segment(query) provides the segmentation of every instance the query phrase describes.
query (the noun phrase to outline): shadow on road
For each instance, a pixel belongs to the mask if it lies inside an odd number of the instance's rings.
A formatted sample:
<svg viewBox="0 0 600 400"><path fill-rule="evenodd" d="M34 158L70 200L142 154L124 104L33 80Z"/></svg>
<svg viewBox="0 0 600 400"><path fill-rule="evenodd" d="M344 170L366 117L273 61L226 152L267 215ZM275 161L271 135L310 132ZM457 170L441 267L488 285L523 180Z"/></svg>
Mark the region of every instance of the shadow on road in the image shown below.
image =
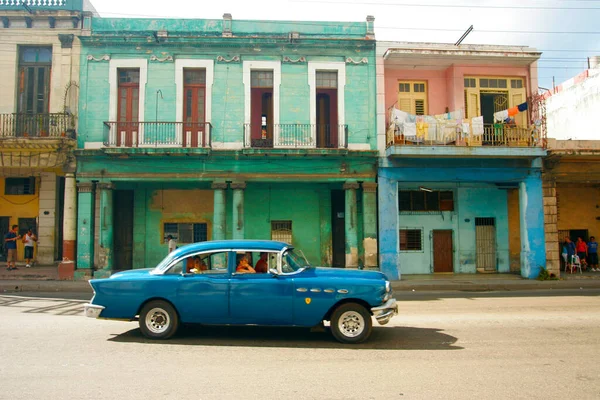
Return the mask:
<svg viewBox="0 0 600 400"><path fill-rule="evenodd" d="M138 328L114 336L108 341L144 343L158 345L221 346L305 348L344 349L395 350L460 350L464 348L454 345L458 339L438 329L403 327L374 327L371 337L367 342L356 345L347 345L337 342L326 327L324 332L312 332L308 329L302 328L245 327L213 326L182 326L176 336L166 341L151 340L144 337Z"/></svg>

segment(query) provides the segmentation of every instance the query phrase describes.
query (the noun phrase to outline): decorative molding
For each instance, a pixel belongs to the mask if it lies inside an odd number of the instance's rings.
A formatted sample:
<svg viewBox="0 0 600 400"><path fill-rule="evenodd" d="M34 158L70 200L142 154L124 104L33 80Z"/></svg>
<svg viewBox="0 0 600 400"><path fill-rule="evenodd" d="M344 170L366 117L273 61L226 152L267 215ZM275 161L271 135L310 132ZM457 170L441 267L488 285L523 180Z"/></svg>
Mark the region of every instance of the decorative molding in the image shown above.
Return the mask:
<svg viewBox="0 0 600 400"><path fill-rule="evenodd" d="M242 190L246 189L246 183L244 182L232 182L230 185L231 189L236 190Z"/></svg>
<svg viewBox="0 0 600 400"><path fill-rule="evenodd" d="M91 55L88 55L87 58L88 61L97 61L95 62L104 61L110 61L111 58L110 55L106 54L98 58L97 58Z"/></svg>
<svg viewBox="0 0 600 400"><path fill-rule="evenodd" d="M226 59L225 57L221 56L217 56L217 61L220 62L230 63L231 62L240 62L240 56L236 56L238 55L234 56L230 59Z"/></svg>
<svg viewBox="0 0 600 400"><path fill-rule="evenodd" d="M356 64L354 65L361 64L368 64L368 59L365 57L357 61L350 57L347 57L346 59L346 63L349 64Z"/></svg>
<svg viewBox="0 0 600 400"><path fill-rule="evenodd" d="M377 183L373 182L363 182L362 184L363 192L368 193L375 193L377 188Z"/></svg>
<svg viewBox="0 0 600 400"><path fill-rule="evenodd" d="M78 182L77 185L77 189L79 193L92 193L93 189L93 183L91 182Z"/></svg>
<svg viewBox="0 0 600 400"><path fill-rule="evenodd" d="M100 182L96 184L97 189L102 190L110 190L114 189L114 187L113 183L109 182Z"/></svg>
<svg viewBox="0 0 600 400"><path fill-rule="evenodd" d="M228 188L228 184L225 182L212 182L211 187L214 190L225 190Z"/></svg>
<svg viewBox="0 0 600 400"><path fill-rule="evenodd" d="M307 62L306 57L302 56L295 60L294 60L287 56L284 56L283 58L283 62L292 63L305 63Z"/></svg>
<svg viewBox="0 0 600 400"><path fill-rule="evenodd" d="M150 57L150 61L167 62L165 61L173 62L174 60L172 56L170 55L160 58L155 55L151 55Z"/></svg>
<svg viewBox="0 0 600 400"><path fill-rule="evenodd" d="M345 125L345 96L346 74L346 64L342 61L334 62L308 61L308 79L310 94L309 102L310 106L310 123L316 126L317 120L316 116L317 112L316 95L316 75L317 71L337 71L338 87L338 102L337 106L338 118L338 125ZM338 148L344 148L346 144L346 139L344 134L344 130L340 129L338 132ZM316 129L313 129L311 135L314 143L316 143Z"/></svg>
<svg viewBox="0 0 600 400"><path fill-rule="evenodd" d="M74 34L58 34L58 37L61 44L61 48L72 48L73 43L74 39Z"/></svg>
<svg viewBox="0 0 600 400"><path fill-rule="evenodd" d="M357 182L347 181L343 184L343 189L346 190L355 190L359 189L359 185Z"/></svg>

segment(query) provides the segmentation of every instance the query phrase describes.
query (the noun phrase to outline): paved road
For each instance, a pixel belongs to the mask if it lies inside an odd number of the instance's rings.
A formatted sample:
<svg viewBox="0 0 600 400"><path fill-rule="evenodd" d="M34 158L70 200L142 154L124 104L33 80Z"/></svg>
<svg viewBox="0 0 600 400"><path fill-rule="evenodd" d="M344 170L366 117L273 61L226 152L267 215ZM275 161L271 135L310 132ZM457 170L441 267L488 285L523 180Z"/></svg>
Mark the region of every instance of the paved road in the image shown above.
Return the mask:
<svg viewBox="0 0 600 400"><path fill-rule="evenodd" d="M93 320L80 315L86 294L0 294L0 399L235 399L521 399L600 399L600 290L527 293L407 293L402 295L401 315L387 326L375 328L370 342L357 346L345 346L334 341L328 333L311 333L301 329L229 328L186 328L174 339L167 342L152 342L141 337L136 323Z"/></svg>

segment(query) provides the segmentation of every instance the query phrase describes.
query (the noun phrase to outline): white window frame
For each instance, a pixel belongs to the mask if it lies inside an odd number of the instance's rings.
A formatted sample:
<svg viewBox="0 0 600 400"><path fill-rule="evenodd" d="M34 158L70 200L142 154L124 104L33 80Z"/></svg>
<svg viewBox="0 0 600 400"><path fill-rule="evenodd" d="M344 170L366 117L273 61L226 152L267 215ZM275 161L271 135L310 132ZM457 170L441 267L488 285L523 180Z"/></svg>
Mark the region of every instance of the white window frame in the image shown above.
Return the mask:
<svg viewBox="0 0 600 400"><path fill-rule="evenodd" d="M205 69L205 123L211 123L212 97L212 90L214 79L214 61L206 59L175 59L175 66L176 100L176 122L183 122L184 70L186 68L200 68ZM177 125L177 142L183 146L183 124ZM205 134L204 143L210 143L210 129L206 129Z"/></svg>
<svg viewBox="0 0 600 400"><path fill-rule="evenodd" d="M312 140L314 144L312 147L316 147L316 116L317 112L316 107L316 71L337 71L338 87L337 86L338 94L338 126L345 125L345 90L346 78L345 69L346 65L345 62L330 62L308 61L308 81L310 89L310 119ZM344 133L342 129L338 129L338 147L342 148L346 145Z"/></svg>
<svg viewBox="0 0 600 400"><path fill-rule="evenodd" d="M280 122L280 96L281 74L281 61L243 61L243 80L245 93L244 104L244 128L251 123L251 72L254 70L273 70L273 124L275 128L273 135L274 147L281 147L276 145L279 141L279 131L278 126ZM251 143L251 131L248 129L244 129L244 141L241 145L242 148L245 143Z"/></svg>
<svg viewBox="0 0 600 400"><path fill-rule="evenodd" d="M146 88L148 63L147 59L111 59L109 62L109 85L110 89L109 94L109 122L116 122L118 111L118 69L123 68L138 68L140 72L139 85L138 122L145 122L145 92ZM117 132L111 130L110 135L110 143L116 143L116 136ZM143 123L140 127L140 131L139 134L142 142L144 142L143 137Z"/></svg>

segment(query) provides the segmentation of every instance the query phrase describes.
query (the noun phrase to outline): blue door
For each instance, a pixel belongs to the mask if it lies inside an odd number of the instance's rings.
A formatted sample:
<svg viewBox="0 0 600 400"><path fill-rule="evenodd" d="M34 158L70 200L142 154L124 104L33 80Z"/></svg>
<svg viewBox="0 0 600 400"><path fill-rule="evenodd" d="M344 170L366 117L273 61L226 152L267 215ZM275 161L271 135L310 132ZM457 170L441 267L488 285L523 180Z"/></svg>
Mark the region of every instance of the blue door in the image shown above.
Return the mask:
<svg viewBox="0 0 600 400"><path fill-rule="evenodd" d="M201 255L203 265L203 269L197 273L187 273L186 265L182 266L183 273L179 278L179 282L176 307L179 312L182 322L191 323L216 324L224 324L229 323L229 305L228 300L229 290L228 251Z"/></svg>
<svg viewBox="0 0 600 400"><path fill-rule="evenodd" d="M293 278L284 276L275 276L270 273L257 273L245 274L235 273L231 275L230 286L230 311L232 324L288 325L293 324Z"/></svg>

